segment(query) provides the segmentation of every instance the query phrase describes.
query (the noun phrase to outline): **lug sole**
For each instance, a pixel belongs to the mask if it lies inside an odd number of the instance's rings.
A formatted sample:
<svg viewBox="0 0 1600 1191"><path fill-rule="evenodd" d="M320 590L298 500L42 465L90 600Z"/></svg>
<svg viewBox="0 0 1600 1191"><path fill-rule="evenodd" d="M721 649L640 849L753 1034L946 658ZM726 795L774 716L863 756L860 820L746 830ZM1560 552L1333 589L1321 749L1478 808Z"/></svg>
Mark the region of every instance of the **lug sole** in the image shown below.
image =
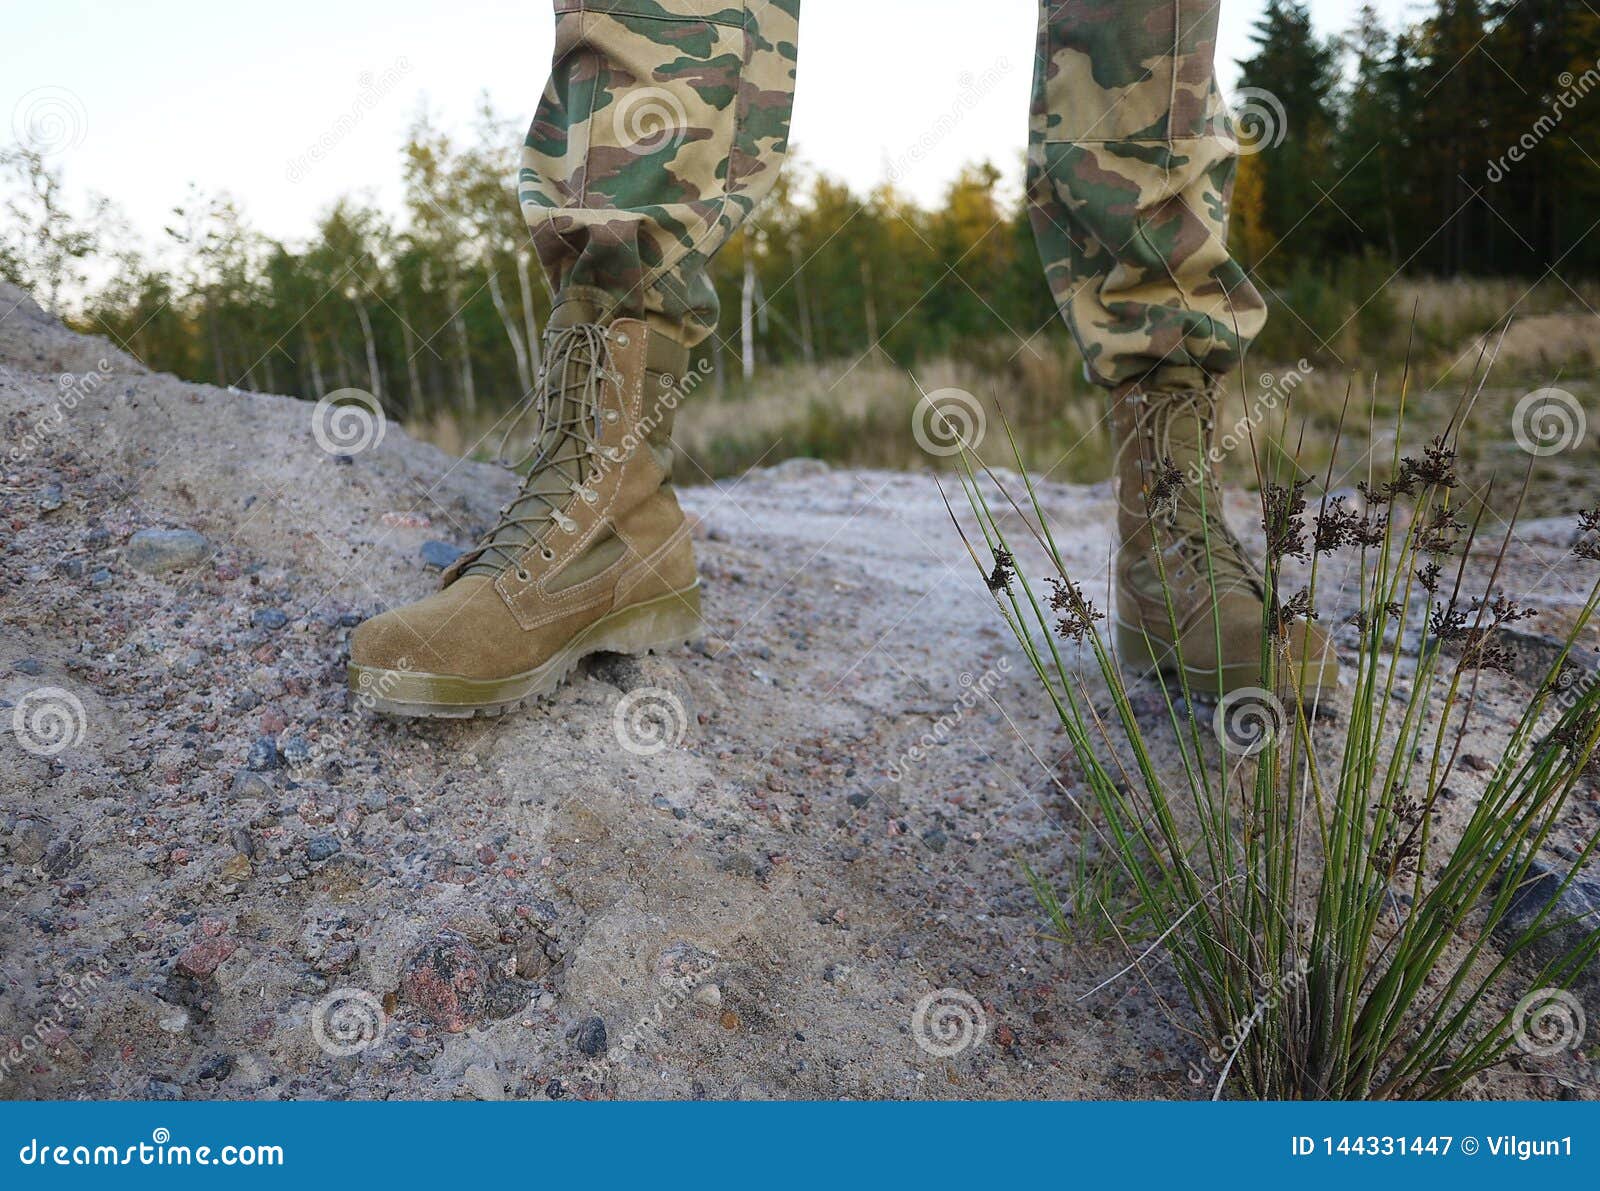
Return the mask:
<svg viewBox="0 0 1600 1191"><path fill-rule="evenodd" d="M348 679L352 700L378 714L401 717L456 718L502 715L552 694L585 656L605 652L639 655L680 647L704 635L698 581L692 587L612 612L577 634L564 648L540 666L502 679L479 679L349 664Z"/></svg>
<svg viewBox="0 0 1600 1191"><path fill-rule="evenodd" d="M1113 617L1113 634L1118 655L1123 664L1145 670L1155 670L1170 677L1178 677L1180 668L1173 647L1164 647L1159 654L1151 646L1162 647L1165 643L1146 636L1143 630ZM1231 666L1197 666L1184 661L1181 668L1188 685L1194 692L1221 696L1237 690L1260 686L1260 667L1255 662ZM1299 684L1285 681L1291 675L1279 675L1279 684L1287 691L1300 690L1303 699L1309 700L1332 693L1337 687L1337 665L1330 657L1314 667L1305 667L1303 690Z"/></svg>

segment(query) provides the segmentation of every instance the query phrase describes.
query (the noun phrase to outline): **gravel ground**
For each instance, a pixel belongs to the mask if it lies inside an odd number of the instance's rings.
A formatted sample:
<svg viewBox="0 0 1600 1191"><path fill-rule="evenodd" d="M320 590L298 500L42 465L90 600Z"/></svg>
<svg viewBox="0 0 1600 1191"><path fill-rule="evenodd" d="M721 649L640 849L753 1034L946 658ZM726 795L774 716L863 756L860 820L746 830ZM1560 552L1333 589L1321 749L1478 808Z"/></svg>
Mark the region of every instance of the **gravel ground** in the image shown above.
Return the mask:
<svg viewBox="0 0 1600 1191"><path fill-rule="evenodd" d="M471 540L512 490L506 475L410 440L391 424L378 444L340 457L317 442L310 403L227 391L149 373L99 340L70 334L0 285L0 409L8 455L0 476L0 883L0 1095L37 1097L332 1098L1194 1097L1185 1072L1200 1050L1158 1007L1173 990L1127 975L1092 993L1128 961L1125 950L1049 941L1021 865L1061 872L1079 854L1081 829L1059 737L926 475L835 471L804 459L682 494L696 526L710 633L691 649L663 657L590 659L548 704L494 721L390 722L348 708L343 674L350 628L367 614L430 590L440 554ZM1043 491L1071 565L1100 574L1109 549L1106 490L1048 484Z"/></svg>

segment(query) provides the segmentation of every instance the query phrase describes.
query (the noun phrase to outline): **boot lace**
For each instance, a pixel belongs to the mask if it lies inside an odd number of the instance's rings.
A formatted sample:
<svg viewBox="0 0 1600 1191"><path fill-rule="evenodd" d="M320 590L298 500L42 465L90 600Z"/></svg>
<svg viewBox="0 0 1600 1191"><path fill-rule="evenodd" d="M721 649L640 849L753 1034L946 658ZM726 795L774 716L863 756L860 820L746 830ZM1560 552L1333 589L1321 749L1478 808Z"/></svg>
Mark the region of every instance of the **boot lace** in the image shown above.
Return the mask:
<svg viewBox="0 0 1600 1191"><path fill-rule="evenodd" d="M502 433L494 462L525 474L517 498L499 510L497 524L482 537L459 574L490 573L514 566L520 580L529 578L520 561L521 554L536 541L546 562L555 554L540 537L552 523L562 532L573 532L578 525L563 511L573 496L592 504L598 497L592 484L598 455L616 461L616 453L601 446L604 419L616 416L602 411L603 384L619 380L611 356L611 331L597 323L579 323L556 330L547 341L544 364L530 399ZM531 415L536 419L531 436L524 438L519 432ZM530 444L524 449L512 451L513 442Z"/></svg>
<svg viewBox="0 0 1600 1191"><path fill-rule="evenodd" d="M1135 428L1142 441L1152 444L1154 457L1148 463L1162 469L1173 456L1174 425L1181 418L1191 419L1196 429L1192 460L1189 451L1179 452L1191 466L1182 477L1182 484L1160 501L1151 502L1151 520L1165 532L1164 552L1175 555L1202 576L1210 572L1218 585L1241 580L1259 594L1262 590L1261 578L1242 544L1224 518L1221 490L1207 454L1210 448L1218 394L1212 389L1196 389L1143 399L1136 405ZM1199 491L1194 491L1193 472L1200 473Z"/></svg>

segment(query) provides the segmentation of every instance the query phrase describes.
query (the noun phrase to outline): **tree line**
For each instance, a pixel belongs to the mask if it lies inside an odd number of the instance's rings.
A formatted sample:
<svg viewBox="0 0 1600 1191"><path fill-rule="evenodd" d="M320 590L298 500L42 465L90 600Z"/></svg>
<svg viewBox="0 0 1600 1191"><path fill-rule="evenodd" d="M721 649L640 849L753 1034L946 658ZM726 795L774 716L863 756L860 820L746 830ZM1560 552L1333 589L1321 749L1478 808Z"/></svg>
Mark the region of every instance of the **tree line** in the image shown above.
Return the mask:
<svg viewBox="0 0 1600 1191"><path fill-rule="evenodd" d="M549 301L514 198L516 131L484 104L467 136L454 136L419 115L402 150L403 208L393 215L352 197L336 202L302 243L261 236L232 197L191 192L173 211L159 258L143 253L109 200L73 207L49 158L23 144L1 154L8 218L0 236L0 275L21 282L84 329L112 336L152 367L220 385L315 396L343 387L371 391L395 417L478 416L510 405L533 385ZM1252 150L1242 155L1230 233L1236 252L1277 293L1337 292L1341 277L1411 274L1593 277L1600 259L1590 224L1600 217L1600 18L1581 0L1439 0L1425 19L1391 30L1369 6L1337 37L1319 37L1303 3L1270 0L1241 69L1241 140ZM1023 206L1002 171L989 162L963 169L938 204L919 204L887 183L863 194L801 161L714 265L724 322L708 348L720 389L773 364L849 358L874 350L902 363L1034 335L1054 321Z"/></svg>

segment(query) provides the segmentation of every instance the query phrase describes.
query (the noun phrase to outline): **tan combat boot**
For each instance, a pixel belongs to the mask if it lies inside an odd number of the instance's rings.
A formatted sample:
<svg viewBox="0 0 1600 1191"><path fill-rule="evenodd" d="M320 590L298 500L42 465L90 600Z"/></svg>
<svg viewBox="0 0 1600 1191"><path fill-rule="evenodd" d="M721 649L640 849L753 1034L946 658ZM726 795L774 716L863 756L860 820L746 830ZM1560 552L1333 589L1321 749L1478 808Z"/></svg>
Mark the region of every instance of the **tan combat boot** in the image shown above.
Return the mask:
<svg viewBox="0 0 1600 1191"><path fill-rule="evenodd" d="M1112 394L1113 424L1117 442L1118 531L1115 638L1123 665L1177 675L1180 662L1191 690L1218 695L1262 684L1265 582L1223 519L1222 497L1211 462L1217 394L1213 388L1149 392L1134 384L1121 387ZM1338 664L1327 635L1314 624L1298 620L1289 631L1288 665L1279 664L1277 686L1309 699L1336 686Z"/></svg>
<svg viewBox="0 0 1600 1191"><path fill-rule="evenodd" d="M441 590L418 602L377 615L358 627L351 641L350 687L378 711L398 715L459 717L501 713L552 691L583 656L603 651L637 654L690 641L701 633L700 601L688 526L671 487L671 426L687 364L687 349L641 320L609 319L582 302L560 303L547 330L545 367L530 404L539 421L522 489L488 534L444 573Z"/></svg>

